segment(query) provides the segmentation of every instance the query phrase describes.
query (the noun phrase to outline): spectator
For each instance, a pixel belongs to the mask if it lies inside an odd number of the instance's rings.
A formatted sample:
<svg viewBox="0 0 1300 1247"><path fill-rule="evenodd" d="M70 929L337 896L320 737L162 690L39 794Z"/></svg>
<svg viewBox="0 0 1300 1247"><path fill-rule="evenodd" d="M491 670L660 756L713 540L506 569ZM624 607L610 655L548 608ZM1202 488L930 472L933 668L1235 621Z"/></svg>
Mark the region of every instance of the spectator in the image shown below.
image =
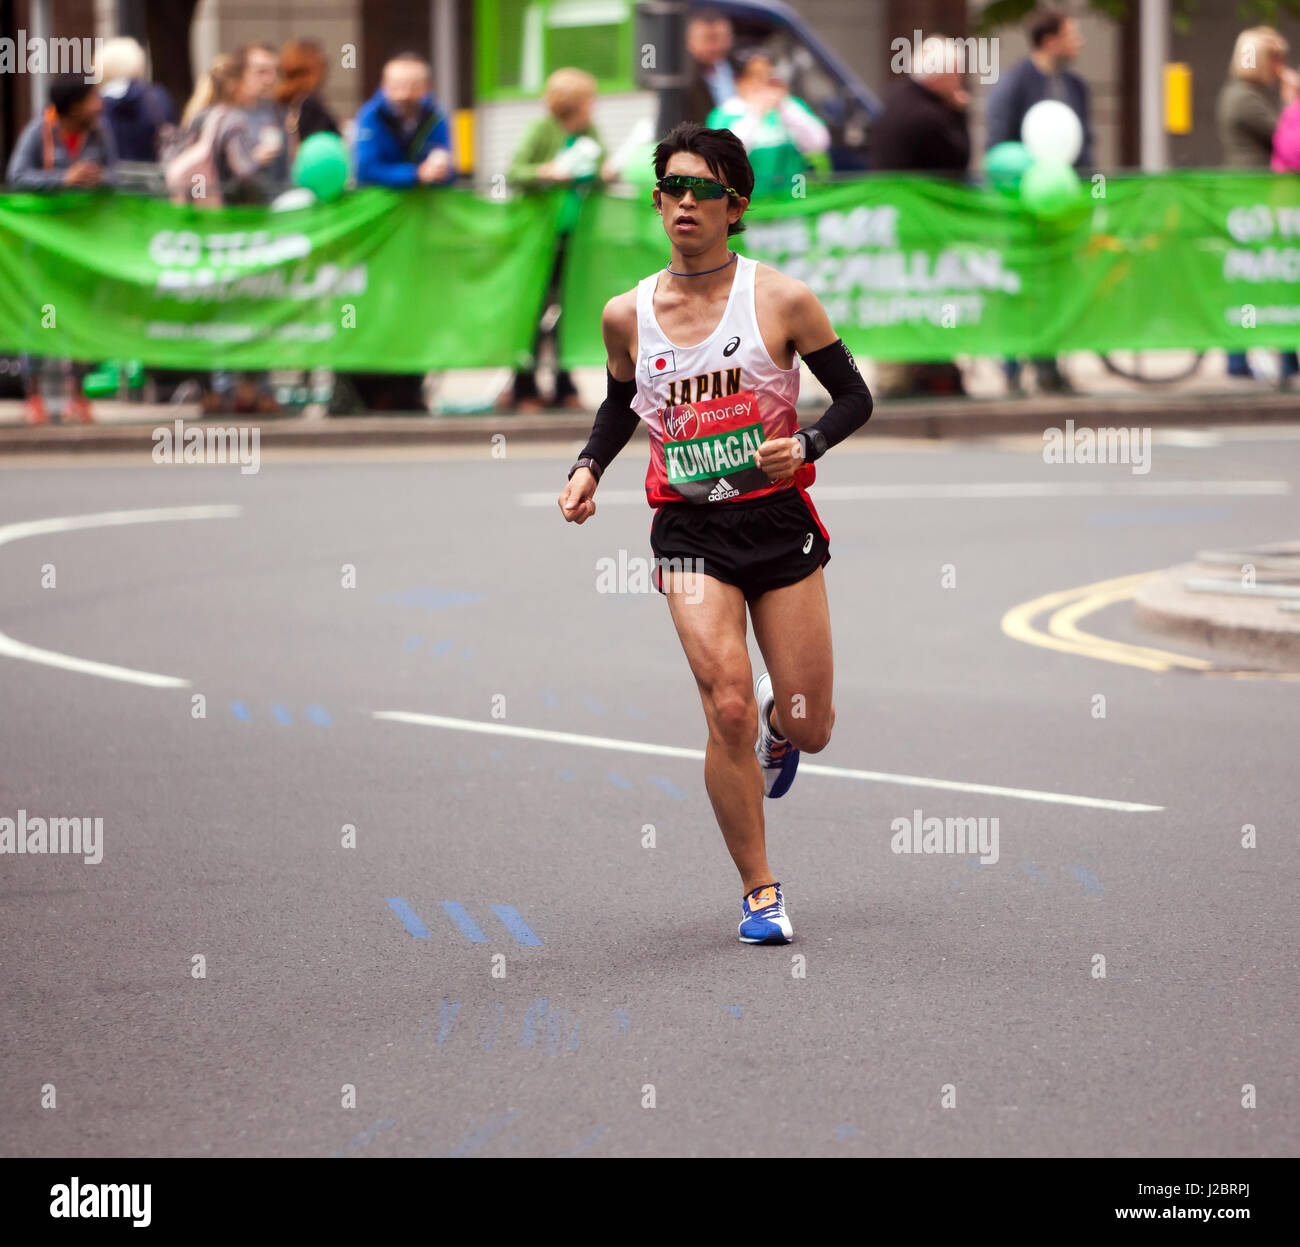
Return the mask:
<svg viewBox="0 0 1300 1247"><path fill-rule="evenodd" d="M88 188L112 183L117 154L111 134L102 123L102 101L97 87L78 75L63 75L54 79L49 90L49 104L41 117L32 119L20 134L8 165L7 180L16 189L43 190L70 188Z"/></svg>
<svg viewBox="0 0 1300 1247"><path fill-rule="evenodd" d="M439 110L430 91L430 71L428 63L414 53L403 53L384 65L381 87L361 109L356 118L356 156L358 185L372 184L400 189L422 184L447 183L455 179L455 170L451 163L449 129L446 117Z"/></svg>
<svg viewBox="0 0 1300 1247"><path fill-rule="evenodd" d="M268 170L284 155L283 137L266 136L259 140L254 130L254 111L243 106L250 100L248 62L251 50L243 46L232 55L220 55L198 85L182 116L183 134L179 148L170 158L191 166L194 174L179 173L174 164L169 171L171 179L183 182L195 174L216 180L215 187L204 182L194 187L176 186L172 192L183 200L191 197L206 206L268 203L277 187ZM204 415L230 412L271 414L280 410L260 373L213 372L210 385L201 398Z"/></svg>
<svg viewBox="0 0 1300 1247"><path fill-rule="evenodd" d="M1300 75L1285 65L1289 45L1277 31L1269 27L1256 27L1240 32L1230 60L1229 75L1218 97L1216 115L1224 165L1231 168L1273 168L1274 136L1278 129L1282 105L1291 106L1300 98ZM1228 352L1226 373L1233 378L1257 379L1245 352ZM1285 383L1300 371L1300 360L1293 351L1279 353L1280 380ZM1280 103L1274 92L1280 88Z"/></svg>
<svg viewBox="0 0 1300 1247"><path fill-rule="evenodd" d="M734 34L731 21L716 9L704 9L692 13L687 28L686 46L690 59L685 111L685 119L703 125L714 108L725 104L736 95L736 65L731 56Z"/></svg>
<svg viewBox="0 0 1300 1247"><path fill-rule="evenodd" d="M281 51L279 67L280 80L275 90L275 99L284 111L288 144L287 159L291 169L299 144L313 134L323 132L339 134L340 129L335 119L320 99L319 94L326 72L326 62L320 45L313 40L292 40Z"/></svg>
<svg viewBox="0 0 1300 1247"><path fill-rule="evenodd" d="M1092 167L1092 136L1089 117L1089 95L1086 83L1068 68L1085 44L1077 20L1056 7L1042 7L1030 15L1027 26L1031 54L1000 79L990 94L987 106L986 150L1004 141L1020 141L1024 115L1036 104L1044 100L1058 100L1070 106L1082 122L1083 144L1074 167L1081 172ZM1034 360L1039 387L1043 391L1066 394L1075 392L1055 359ZM1003 363L1009 391L1022 394L1019 360L1011 359Z"/></svg>
<svg viewBox="0 0 1300 1247"><path fill-rule="evenodd" d="M383 67L381 85L356 116L355 158L357 183L403 190L423 185L445 185L454 181L457 173L451 161L449 124L431 94L430 64L414 52L402 53L387 62ZM340 413L348 408L342 396L352 389L364 411L418 411L426 408L423 392L424 374L352 373L336 376L336 396L330 410Z"/></svg>
<svg viewBox="0 0 1300 1247"><path fill-rule="evenodd" d="M1299 76L1286 65L1288 43L1277 31L1265 26L1245 30L1238 36L1230 62L1228 78L1217 99L1216 117L1225 168L1264 168L1271 163L1273 139L1282 106L1296 101ZM1280 86L1281 103L1275 93Z"/></svg>
<svg viewBox="0 0 1300 1247"><path fill-rule="evenodd" d="M267 170L282 153L282 143L273 140L259 142L254 132L250 111L240 106L245 101L244 86L247 78L246 49L241 49L234 54L218 56L208 73L198 84L182 115L182 137L179 150L184 153L197 143L211 143L212 163L219 184L203 195L211 205L267 203L273 196L274 187Z"/></svg>
<svg viewBox="0 0 1300 1247"><path fill-rule="evenodd" d="M34 190L88 189L112 184L116 153L111 134L101 122L102 102L96 86L77 75L56 76L49 89L49 104L42 116L31 121L21 133L7 168L7 180L15 189ZM25 396L24 417L28 424L44 424L50 422L40 390L41 358L24 355L20 361ZM65 397L64 418L87 423L94 417L80 385L87 369L84 364L62 361Z"/></svg>
<svg viewBox="0 0 1300 1247"><path fill-rule="evenodd" d="M872 132L873 167L881 171L914 172L964 177L969 167L971 145L966 111L970 98L957 67L957 47L953 40L932 36L921 44L921 62L891 88L885 96L883 111ZM953 361L925 363L880 363L877 367L878 384L886 397L965 393L961 372Z"/></svg>
<svg viewBox="0 0 1300 1247"><path fill-rule="evenodd" d="M873 167L882 171L919 172L965 177L970 162L971 148L967 111L970 97L957 70L955 41L934 36L923 41L920 65L914 67L885 94L883 110L872 131ZM939 65L943 69L927 73L925 67Z"/></svg>
<svg viewBox="0 0 1300 1247"><path fill-rule="evenodd" d="M508 180L517 188L534 192L560 186L568 187L557 225L558 241L545 306L548 310L558 299L568 238L576 222L584 195L596 178L604 158L604 150L592 121L597 81L582 69L562 68L550 74L543 93L548 115L537 120L526 132L513 158ZM512 390L513 410L532 413L543 408L534 372L543 336L540 327L535 337L531 368L516 371ZM581 401L568 371L559 367L557 349L555 391L549 406L581 407Z"/></svg>
<svg viewBox="0 0 1300 1247"><path fill-rule="evenodd" d="M259 150L275 153L264 164L264 180L271 199L290 184L284 111L276 101L275 92L279 65L276 52L269 44L251 43L240 46L234 57L243 64L243 75L240 86L239 105L248 118L249 129Z"/></svg>
<svg viewBox="0 0 1300 1247"><path fill-rule="evenodd" d="M762 51L752 50L740 56L740 72L736 81L736 95L708 115L707 128L728 128L745 144L755 176L755 195L789 189L791 178L809 168L807 156L826 154L831 144L828 129L803 101L787 93L784 82L776 75L771 59Z"/></svg>
<svg viewBox="0 0 1300 1247"><path fill-rule="evenodd" d="M158 161L177 120L174 102L164 86L146 81L146 59L144 49L134 39L123 37L108 40L103 46L98 67L100 78L104 120L113 137L119 160L152 163Z"/></svg>

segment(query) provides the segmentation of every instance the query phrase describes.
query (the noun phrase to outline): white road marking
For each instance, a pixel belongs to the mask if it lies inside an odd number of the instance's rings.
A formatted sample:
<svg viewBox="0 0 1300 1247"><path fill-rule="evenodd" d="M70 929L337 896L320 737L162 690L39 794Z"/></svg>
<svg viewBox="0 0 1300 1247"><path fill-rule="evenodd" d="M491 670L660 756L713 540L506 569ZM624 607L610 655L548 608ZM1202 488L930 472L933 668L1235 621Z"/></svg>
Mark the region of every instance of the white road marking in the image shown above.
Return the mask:
<svg viewBox="0 0 1300 1247"><path fill-rule="evenodd" d="M374 711L372 717L382 720L421 726L543 741L554 743L648 755L703 760L703 750L470 720L406 711ZM1151 812L1163 810L1163 806L1017 788L828 766L800 762L800 772L805 773L914 787L1008 797L1014 799L1126 812Z"/></svg>
<svg viewBox="0 0 1300 1247"><path fill-rule="evenodd" d="M1203 496L1248 495L1283 496L1291 493L1291 484L1278 480L1257 480L1159 481L1143 477L1129 481L993 482L967 482L927 484L813 485L810 489L814 502L841 501L993 499L1120 496ZM644 490L613 490L596 494L597 510L603 505L646 505ZM558 490L517 494L517 505L528 507L557 507Z"/></svg>
<svg viewBox="0 0 1300 1247"><path fill-rule="evenodd" d="M233 518L241 514L241 508L233 505L203 505L195 506L106 512L29 521L0 526L0 545L39 535L79 530L175 520ZM176 677L141 671L79 658L30 645L0 632L0 656L37 663L64 670L156 688L189 687L190 681Z"/></svg>

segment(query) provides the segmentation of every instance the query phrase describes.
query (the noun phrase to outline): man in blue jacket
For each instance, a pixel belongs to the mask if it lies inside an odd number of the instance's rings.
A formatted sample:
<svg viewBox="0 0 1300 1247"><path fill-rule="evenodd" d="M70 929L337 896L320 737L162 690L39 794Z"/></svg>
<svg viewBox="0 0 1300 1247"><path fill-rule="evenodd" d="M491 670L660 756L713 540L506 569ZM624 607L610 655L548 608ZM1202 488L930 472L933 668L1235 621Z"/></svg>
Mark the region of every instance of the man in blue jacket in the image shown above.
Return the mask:
<svg viewBox="0 0 1300 1247"><path fill-rule="evenodd" d="M1074 167L1083 175L1092 168L1092 134L1089 119L1088 87L1082 78L1067 68L1083 48L1083 37L1077 21L1059 8L1042 8L1030 15L1027 28L1031 49L1029 56L1003 76L989 95L986 112L986 149L1005 141L1020 141L1024 115L1037 103L1051 98L1065 103L1078 115L1083 131L1083 145ZM1048 392L1069 393L1073 389L1054 359L1034 360L1040 388ZM1004 365L1010 391L1021 392L1019 360L1007 360Z"/></svg>
<svg viewBox="0 0 1300 1247"><path fill-rule="evenodd" d="M381 86L357 114L355 147L358 185L379 185L396 189L409 188L421 184L446 184L456 177L450 158L450 137L447 119L437 106L430 92L430 70L427 62L414 53L404 53L385 63Z"/></svg>

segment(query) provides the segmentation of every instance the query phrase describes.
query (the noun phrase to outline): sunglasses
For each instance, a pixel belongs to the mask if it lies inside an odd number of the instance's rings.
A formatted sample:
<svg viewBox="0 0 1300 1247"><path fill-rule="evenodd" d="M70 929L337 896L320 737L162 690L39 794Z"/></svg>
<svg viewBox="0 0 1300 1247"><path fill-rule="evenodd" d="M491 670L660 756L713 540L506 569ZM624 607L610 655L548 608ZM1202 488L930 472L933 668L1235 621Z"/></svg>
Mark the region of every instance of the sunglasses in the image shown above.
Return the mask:
<svg viewBox="0 0 1300 1247"><path fill-rule="evenodd" d="M708 200L721 198L726 195L739 196L734 188L725 186L714 180L701 177L678 175L669 175L658 180L657 187L661 192L679 200L689 189L697 200Z"/></svg>

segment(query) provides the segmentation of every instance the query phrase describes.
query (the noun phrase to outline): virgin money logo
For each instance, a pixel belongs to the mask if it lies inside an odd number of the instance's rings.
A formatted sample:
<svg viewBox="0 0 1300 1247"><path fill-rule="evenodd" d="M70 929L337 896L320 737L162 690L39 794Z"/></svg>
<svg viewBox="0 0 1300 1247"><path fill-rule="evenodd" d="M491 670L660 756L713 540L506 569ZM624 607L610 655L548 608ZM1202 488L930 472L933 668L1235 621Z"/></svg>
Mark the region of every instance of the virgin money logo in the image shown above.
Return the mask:
<svg viewBox="0 0 1300 1247"><path fill-rule="evenodd" d="M683 440L698 434L700 425L699 413L693 406L685 405L670 409L665 420L665 431L671 440Z"/></svg>

